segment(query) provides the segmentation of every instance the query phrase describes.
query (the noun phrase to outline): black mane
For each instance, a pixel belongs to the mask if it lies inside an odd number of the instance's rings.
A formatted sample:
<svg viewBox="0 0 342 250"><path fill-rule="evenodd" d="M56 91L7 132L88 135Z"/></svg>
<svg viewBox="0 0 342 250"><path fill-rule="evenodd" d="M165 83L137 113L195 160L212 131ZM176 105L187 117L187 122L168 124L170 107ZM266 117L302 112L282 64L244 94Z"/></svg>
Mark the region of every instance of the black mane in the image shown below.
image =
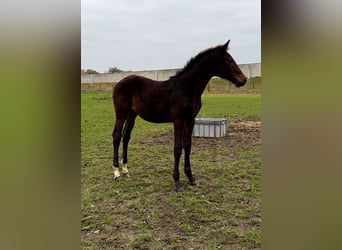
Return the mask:
<svg viewBox="0 0 342 250"><path fill-rule="evenodd" d="M213 47L205 50L201 52L197 55L196 56L191 58L182 69L178 70L176 74L170 77L170 79L173 78L177 77L186 73L190 71L194 65L195 65L201 60L205 57L214 52L218 47L217 45L217 47Z"/></svg>

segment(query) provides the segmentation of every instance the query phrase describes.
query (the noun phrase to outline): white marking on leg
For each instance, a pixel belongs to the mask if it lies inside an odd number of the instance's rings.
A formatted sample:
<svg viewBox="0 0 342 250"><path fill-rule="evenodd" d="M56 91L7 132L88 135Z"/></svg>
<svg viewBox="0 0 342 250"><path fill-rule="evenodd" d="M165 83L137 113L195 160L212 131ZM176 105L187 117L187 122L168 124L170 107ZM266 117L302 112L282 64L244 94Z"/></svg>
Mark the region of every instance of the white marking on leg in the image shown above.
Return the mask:
<svg viewBox="0 0 342 250"><path fill-rule="evenodd" d="M113 166L114 175L114 179L118 179L120 176L119 168L117 168Z"/></svg>
<svg viewBox="0 0 342 250"><path fill-rule="evenodd" d="M130 177L128 171L127 163L125 163L124 165L123 163L122 171L123 169L123 173L126 177Z"/></svg>

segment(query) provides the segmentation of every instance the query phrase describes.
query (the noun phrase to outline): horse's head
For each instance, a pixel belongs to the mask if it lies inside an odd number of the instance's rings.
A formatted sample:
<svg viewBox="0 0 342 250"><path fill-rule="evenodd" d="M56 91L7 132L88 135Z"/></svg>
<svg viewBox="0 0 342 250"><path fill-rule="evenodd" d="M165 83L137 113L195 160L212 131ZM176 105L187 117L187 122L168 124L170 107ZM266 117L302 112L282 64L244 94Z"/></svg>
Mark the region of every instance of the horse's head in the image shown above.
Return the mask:
<svg viewBox="0 0 342 250"><path fill-rule="evenodd" d="M223 45L217 47L216 55L217 57L216 63L217 61L216 70L216 75L220 77L228 80L235 84L236 87L239 87L244 86L247 80L246 76L243 73L238 66L235 61L232 57L227 51L230 40Z"/></svg>

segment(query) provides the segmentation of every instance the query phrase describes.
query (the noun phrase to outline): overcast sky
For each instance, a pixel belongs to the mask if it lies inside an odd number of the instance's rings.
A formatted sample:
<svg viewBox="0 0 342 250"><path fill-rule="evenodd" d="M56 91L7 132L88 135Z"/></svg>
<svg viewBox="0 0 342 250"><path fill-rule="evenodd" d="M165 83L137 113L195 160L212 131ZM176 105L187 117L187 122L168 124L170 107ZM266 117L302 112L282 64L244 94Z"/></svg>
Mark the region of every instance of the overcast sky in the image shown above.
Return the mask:
<svg viewBox="0 0 342 250"><path fill-rule="evenodd" d="M224 43L230 38L230 54L234 57L238 64L261 62L261 5L260 0L187 0L82 0L82 20L81 24L82 34L81 43L82 49L81 68L86 69L92 69L102 72L106 71L111 67L117 67L123 70L141 70L179 68L184 66L189 59L205 49Z"/></svg>

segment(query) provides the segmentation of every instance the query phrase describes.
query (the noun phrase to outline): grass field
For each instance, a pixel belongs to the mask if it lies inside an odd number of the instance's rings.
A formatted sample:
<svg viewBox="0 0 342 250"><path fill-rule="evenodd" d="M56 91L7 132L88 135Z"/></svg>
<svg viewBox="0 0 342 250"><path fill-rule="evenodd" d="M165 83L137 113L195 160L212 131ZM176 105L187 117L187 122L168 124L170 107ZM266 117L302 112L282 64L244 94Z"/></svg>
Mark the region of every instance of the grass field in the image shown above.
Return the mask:
<svg viewBox="0 0 342 250"><path fill-rule="evenodd" d="M260 120L261 98L259 94L217 95L205 95L202 99L203 104L199 117L224 117L228 119L228 135L223 138L194 138L191 157L193 173L197 181L198 186L188 186L185 174L181 170L181 181L184 185L184 192L174 193L174 183L172 178L173 162L173 133L171 124L152 124L137 118L130 143L128 155L130 179L123 178L114 182L111 165L112 155L112 140L111 136L114 120L114 115L110 92L82 92L81 151L81 166L82 222L81 243L82 249L249 249L260 248L261 233L260 194L261 161Z"/></svg>

